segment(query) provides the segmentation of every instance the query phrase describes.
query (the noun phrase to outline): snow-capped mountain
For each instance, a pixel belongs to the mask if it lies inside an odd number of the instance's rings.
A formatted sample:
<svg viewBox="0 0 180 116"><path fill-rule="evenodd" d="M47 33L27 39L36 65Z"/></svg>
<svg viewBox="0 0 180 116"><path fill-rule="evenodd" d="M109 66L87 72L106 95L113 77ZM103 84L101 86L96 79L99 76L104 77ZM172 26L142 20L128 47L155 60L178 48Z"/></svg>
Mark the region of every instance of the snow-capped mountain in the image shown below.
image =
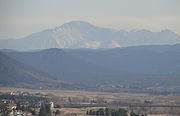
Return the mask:
<svg viewBox="0 0 180 116"><path fill-rule="evenodd" d="M145 45L156 45L169 44L173 44L180 43L180 36L169 30L163 30L160 32L153 32L144 29L135 31L133 30L129 32L123 30L117 31L110 29L103 28L95 26L87 22L79 21L71 21L73 22L66 23L60 26L53 29L45 30L41 32L35 33L23 38L17 39L10 39L0 40L0 48L12 49L21 50L32 50L37 49L58 48L109 48L130 46Z"/></svg>

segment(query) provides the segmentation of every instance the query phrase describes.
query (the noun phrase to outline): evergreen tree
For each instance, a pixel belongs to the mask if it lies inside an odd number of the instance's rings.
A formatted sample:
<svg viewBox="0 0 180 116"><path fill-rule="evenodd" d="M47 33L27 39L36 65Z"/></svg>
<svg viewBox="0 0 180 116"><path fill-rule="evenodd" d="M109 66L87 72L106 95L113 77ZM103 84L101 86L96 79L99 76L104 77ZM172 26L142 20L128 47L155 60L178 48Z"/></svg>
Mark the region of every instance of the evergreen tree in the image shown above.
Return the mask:
<svg viewBox="0 0 180 116"><path fill-rule="evenodd" d="M51 105L47 104L42 103L41 106L39 114L39 116L50 116L51 113L50 106Z"/></svg>
<svg viewBox="0 0 180 116"><path fill-rule="evenodd" d="M107 108L106 107L105 112L106 116L109 116L109 109Z"/></svg>
<svg viewBox="0 0 180 116"><path fill-rule="evenodd" d="M89 112L89 115L93 115L93 111L91 109Z"/></svg>
<svg viewBox="0 0 180 116"><path fill-rule="evenodd" d="M87 110L86 115L89 115L89 112Z"/></svg>
<svg viewBox="0 0 180 116"><path fill-rule="evenodd" d="M56 110L55 115L61 114L60 113L60 111L58 110Z"/></svg>

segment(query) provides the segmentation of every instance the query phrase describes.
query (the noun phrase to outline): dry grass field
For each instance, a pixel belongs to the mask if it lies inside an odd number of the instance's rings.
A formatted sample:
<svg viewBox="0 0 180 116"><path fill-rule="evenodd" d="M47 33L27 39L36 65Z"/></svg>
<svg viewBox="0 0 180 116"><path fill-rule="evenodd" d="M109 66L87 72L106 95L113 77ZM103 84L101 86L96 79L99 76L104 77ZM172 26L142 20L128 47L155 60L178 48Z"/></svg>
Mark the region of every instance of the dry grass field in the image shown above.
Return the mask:
<svg viewBox="0 0 180 116"><path fill-rule="evenodd" d="M102 98L108 101L125 100L127 100L131 102L132 99L134 103L135 102L140 102L146 100L154 100L154 101L156 104L161 102L161 104L167 104L167 103L171 104L176 103L176 104L180 104L180 96L170 95L153 95L141 93L119 93L101 92L84 91L74 90L36 90L32 89L18 88L14 88L0 87L0 92L6 92L19 91L33 93L50 94L55 95L53 96L64 97L80 97L84 96L90 98L90 99L95 98L97 97Z"/></svg>
<svg viewBox="0 0 180 116"><path fill-rule="evenodd" d="M87 116L86 113L87 110L92 109L98 109L101 107L92 107L94 108L90 107L92 108L64 108L58 109L61 111L61 115L58 116L77 116L75 115L80 116ZM148 114L148 116L178 116L178 115L164 114ZM102 106L101 108L103 108Z"/></svg>
<svg viewBox="0 0 180 116"><path fill-rule="evenodd" d="M106 107L92 107L90 108L61 108L60 110L63 115L72 115L77 114L79 116L86 116L86 111L92 109L97 110L95 109L104 108Z"/></svg>
<svg viewBox="0 0 180 116"><path fill-rule="evenodd" d="M47 94L52 95L52 101L59 104L67 104L68 102L68 98L71 97L72 99L72 104L86 104L91 103L86 101L95 100L102 100L107 102L105 103L116 103L113 105L108 105L108 107L116 108L119 107L123 107L119 104L127 103L125 104L136 104L143 103L147 100L152 101L152 104L159 105L180 105L180 96L172 95L154 95L139 93L120 93L100 92L87 91L71 90L36 90L20 88L14 88L0 87L0 92L8 92L19 91L23 92L36 93ZM63 114L65 116L75 116L77 113L78 115L76 116L85 116L87 110L90 109L97 109L102 107L83 107L81 108L60 108L61 114ZM152 111L157 114L150 115L150 114L147 116L170 116L170 114L162 114L165 113L174 113L174 115L180 111L180 108L151 108ZM134 110L138 112L140 111L141 113L142 109L143 108L135 108ZM149 108L145 108L147 112L149 112Z"/></svg>

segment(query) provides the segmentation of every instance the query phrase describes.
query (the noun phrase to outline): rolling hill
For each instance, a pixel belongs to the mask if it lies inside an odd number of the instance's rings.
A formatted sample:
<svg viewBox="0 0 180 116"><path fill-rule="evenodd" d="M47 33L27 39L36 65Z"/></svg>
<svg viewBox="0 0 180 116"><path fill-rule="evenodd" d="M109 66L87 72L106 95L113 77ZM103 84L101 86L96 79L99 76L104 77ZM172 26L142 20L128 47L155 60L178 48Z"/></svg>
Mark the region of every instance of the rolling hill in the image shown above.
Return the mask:
<svg viewBox="0 0 180 116"><path fill-rule="evenodd" d="M7 85L25 87L29 87L39 88L39 86L43 86L44 88L67 89L80 89L100 91L120 92L122 91L141 92L158 93L162 94L173 93L179 93L180 91L179 87L180 83L180 43L175 45L155 45L141 46L127 47L107 49L60 49L54 48L43 50L35 51L21 52L10 50L0 50L7 54L0 59L1 63L1 75L5 74L7 76L1 76L1 81L1 85ZM9 57L10 57L18 61L9 61ZM63 81L73 82L69 83ZM3 77L8 77L6 78L2 78ZM40 73L40 71L44 73Z"/></svg>
<svg viewBox="0 0 180 116"><path fill-rule="evenodd" d="M180 44L175 45L162 45L146 46L128 47L108 49L64 49L64 50L56 48L38 51L28 52L6 52L9 56L23 63L31 66L37 69L50 75L56 79L63 80L73 81L77 82L81 82L90 80L105 79L113 80L113 78L120 79L124 79L128 77L137 78L135 77L162 76L169 76L169 77L173 76L180 75Z"/></svg>
<svg viewBox="0 0 180 116"><path fill-rule="evenodd" d="M58 80L54 80L48 75L39 71L32 67L17 61L13 59L1 52L0 53L0 86L6 87L4 86L17 87L30 88L37 89L41 88L46 89L71 89L78 88L78 85L77 85L63 81Z"/></svg>
<svg viewBox="0 0 180 116"><path fill-rule="evenodd" d="M100 78L112 76L112 75L116 74L115 72L107 68L102 67L97 65L77 58L72 56L71 55L66 53L64 50L55 48L50 48L52 49L40 50L42 51L28 52L6 52L9 56L23 63L31 66L34 67L42 72L44 72L50 75L55 79L61 80L76 81L76 82L83 81L90 79L94 79L96 77Z"/></svg>
<svg viewBox="0 0 180 116"><path fill-rule="evenodd" d="M66 52L77 58L82 59L88 62L93 63L106 68L109 68L115 71L123 71L131 73L134 75L136 74L149 75L180 75L180 44L175 44L177 45L153 45L141 46L127 47L108 49L103 49L95 50L87 49L65 50L65 53Z"/></svg>

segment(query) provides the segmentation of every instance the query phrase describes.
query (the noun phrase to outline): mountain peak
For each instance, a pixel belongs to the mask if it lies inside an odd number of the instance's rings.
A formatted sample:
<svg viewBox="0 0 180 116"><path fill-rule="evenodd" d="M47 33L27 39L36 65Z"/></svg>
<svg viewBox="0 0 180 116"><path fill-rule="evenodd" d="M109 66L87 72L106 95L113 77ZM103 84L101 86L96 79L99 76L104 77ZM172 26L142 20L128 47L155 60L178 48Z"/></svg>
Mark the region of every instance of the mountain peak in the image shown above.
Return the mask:
<svg viewBox="0 0 180 116"><path fill-rule="evenodd" d="M89 23L90 22L80 21L73 21L66 23L60 26L60 28L70 28L77 27L75 28L81 27L85 27L83 28L89 27L93 27L95 26Z"/></svg>
<svg viewBox="0 0 180 116"><path fill-rule="evenodd" d="M180 43L180 36L179 36L175 33L169 30L164 30L160 32L153 32L145 29L137 30L131 30L130 32L120 31L116 31L109 29L96 26L84 21L71 21L53 29L42 31L44 32L38 32L24 38L13 40L9 40L5 41L5 40L0 41L0 48L2 49L7 48L5 49L26 50L42 49L53 48L74 48L72 49L81 48L110 48L117 47L116 45L123 47L128 46L150 45L175 44Z"/></svg>
<svg viewBox="0 0 180 116"><path fill-rule="evenodd" d="M83 21L72 21L68 22L68 24L91 24L89 22ZM65 24L67 24L66 22Z"/></svg>
<svg viewBox="0 0 180 116"><path fill-rule="evenodd" d="M145 29L133 29L129 32L138 33L152 33L152 31Z"/></svg>

